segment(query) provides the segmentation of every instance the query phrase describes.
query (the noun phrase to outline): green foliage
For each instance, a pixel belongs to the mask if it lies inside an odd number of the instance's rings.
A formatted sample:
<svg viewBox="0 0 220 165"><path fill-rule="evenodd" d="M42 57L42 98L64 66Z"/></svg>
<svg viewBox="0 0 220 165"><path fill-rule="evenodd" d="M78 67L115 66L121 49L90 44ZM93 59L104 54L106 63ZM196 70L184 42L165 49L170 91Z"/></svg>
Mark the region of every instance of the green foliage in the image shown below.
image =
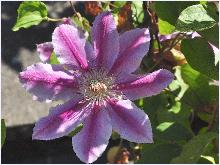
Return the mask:
<svg viewBox="0 0 220 165"><path fill-rule="evenodd" d="M74 136L79 132L80 132L83 127L83 124L81 124L77 126L72 132L68 134L69 137L73 137Z"/></svg>
<svg viewBox="0 0 220 165"><path fill-rule="evenodd" d="M209 132L209 133L198 135L191 140L186 144L185 144L181 153L180 156L177 157L172 160L171 163L177 163L175 164L182 163L189 163L187 164L193 163L197 163L200 157L204 152L207 146L211 141L217 137L217 134L212 132Z"/></svg>
<svg viewBox="0 0 220 165"><path fill-rule="evenodd" d="M219 48L219 27L216 23L216 25L209 29L208 29L201 31L198 32L201 36L209 42L213 44L214 45Z"/></svg>
<svg viewBox="0 0 220 165"><path fill-rule="evenodd" d="M175 28L175 26L174 26L168 22L163 20L159 18L158 21L158 23L160 34L165 34L163 35L168 34L169 34L173 32L174 32Z"/></svg>
<svg viewBox="0 0 220 165"><path fill-rule="evenodd" d="M41 2L37 1L26 1L21 3L17 11L18 14L16 23L12 29L13 31L17 31L21 28L28 28L34 25L37 25L47 18L47 9L45 4Z"/></svg>
<svg viewBox="0 0 220 165"><path fill-rule="evenodd" d="M155 1L153 6L152 7L156 12L156 13L159 18L158 22L159 28L160 35L161 34L169 34L175 31L175 25L179 15L183 9L184 10L187 7L191 5L198 3L196 2L183 2L179 1L173 2L158 1L158 2Z"/></svg>
<svg viewBox="0 0 220 165"><path fill-rule="evenodd" d="M6 137L6 128L4 119L1 119L1 147L2 147L5 141Z"/></svg>
<svg viewBox="0 0 220 165"><path fill-rule="evenodd" d="M75 14L72 18L75 25L79 28L85 31L86 32L90 33L90 25L88 20L84 17L79 14L81 13L76 13L78 14Z"/></svg>
<svg viewBox="0 0 220 165"><path fill-rule="evenodd" d="M181 13L177 21L176 25L176 29L183 32L194 31L200 31L206 29L208 29L212 27L216 24L216 22L213 18L208 15L206 10L204 9L203 5L199 4L200 5L195 5L188 7L184 10Z"/></svg>
<svg viewBox="0 0 220 165"><path fill-rule="evenodd" d="M145 144L143 145L142 154L143 154L141 158L137 163L145 163L143 164L150 163L158 163L156 164L164 163L162 164L169 163L172 159L174 157L175 157L179 155L181 151L181 147L179 145L175 144Z"/></svg>
<svg viewBox="0 0 220 165"><path fill-rule="evenodd" d="M204 75L193 69L187 64L188 65L183 65L181 68L181 74L183 79L189 86L189 88L185 94L183 99L186 100L187 100L188 103L194 107L198 107L203 106L207 104L208 105L218 100L218 87L209 85L209 83L211 80L211 79Z"/></svg>
<svg viewBox="0 0 220 165"><path fill-rule="evenodd" d="M60 63L57 58L57 57L53 51L50 57L50 64L59 64Z"/></svg>
<svg viewBox="0 0 220 165"><path fill-rule="evenodd" d="M134 22L132 23L136 26L143 22L144 16L143 5L143 1L133 1L131 5L132 15Z"/></svg>
<svg viewBox="0 0 220 165"><path fill-rule="evenodd" d="M201 38L196 38L192 39L186 39L182 41L181 46L181 50L185 56L187 61L191 66L191 67L200 72L208 76L209 77L217 80L218 78L218 67L215 67L215 57L213 52L208 42Z"/></svg>
<svg viewBox="0 0 220 165"><path fill-rule="evenodd" d="M180 124L176 122L163 122L157 126L155 133L154 131L155 139L159 139L160 141L169 142L173 142L171 143L177 142L181 142L179 143L189 140L192 136L191 132L186 128Z"/></svg>

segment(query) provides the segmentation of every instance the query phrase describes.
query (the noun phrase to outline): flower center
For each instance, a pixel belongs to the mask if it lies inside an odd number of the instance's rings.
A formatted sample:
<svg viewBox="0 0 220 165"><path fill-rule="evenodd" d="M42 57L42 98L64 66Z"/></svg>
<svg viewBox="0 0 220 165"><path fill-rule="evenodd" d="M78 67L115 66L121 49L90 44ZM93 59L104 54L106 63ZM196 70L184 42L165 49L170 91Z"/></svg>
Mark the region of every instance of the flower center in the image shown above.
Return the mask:
<svg viewBox="0 0 220 165"><path fill-rule="evenodd" d="M100 82L96 80L91 80L89 88L91 92L93 92L95 94L102 94L106 92L107 90L107 86L102 82Z"/></svg>
<svg viewBox="0 0 220 165"><path fill-rule="evenodd" d="M79 80L80 87L79 87L81 95L82 93L84 97L87 100L101 102L106 99L111 95L112 95L112 91L111 90L114 82L114 78L110 76L107 76L107 72L106 71L101 69L99 70L94 69L82 74L81 78Z"/></svg>

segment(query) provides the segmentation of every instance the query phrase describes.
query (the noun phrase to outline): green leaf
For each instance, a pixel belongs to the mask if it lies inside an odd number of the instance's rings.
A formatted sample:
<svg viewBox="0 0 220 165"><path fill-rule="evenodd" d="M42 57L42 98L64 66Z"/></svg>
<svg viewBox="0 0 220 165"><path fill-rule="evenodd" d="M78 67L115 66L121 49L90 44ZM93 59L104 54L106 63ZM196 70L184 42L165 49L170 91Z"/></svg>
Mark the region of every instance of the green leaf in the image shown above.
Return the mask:
<svg viewBox="0 0 220 165"><path fill-rule="evenodd" d="M77 126L72 132L68 134L69 137L73 137L74 136L79 132L80 132L83 127L83 124L81 124Z"/></svg>
<svg viewBox="0 0 220 165"><path fill-rule="evenodd" d="M47 18L47 10L46 6L43 2L35 1L26 1L21 3L17 11L18 14L16 23L12 29L13 31L17 31L21 28L28 28L34 25L37 25L45 19Z"/></svg>
<svg viewBox="0 0 220 165"><path fill-rule="evenodd" d="M170 33L174 32L175 28L176 27L166 21L163 20L159 18L158 21L159 30L160 34L166 35L167 34L172 34Z"/></svg>
<svg viewBox="0 0 220 165"><path fill-rule="evenodd" d="M214 3L216 2L210 1L204 5L205 8L209 16L210 16L217 22L219 22L219 11L217 6L219 6Z"/></svg>
<svg viewBox="0 0 220 165"><path fill-rule="evenodd" d="M6 137L6 128L4 119L1 119L1 147L2 147L5 141Z"/></svg>
<svg viewBox="0 0 220 165"><path fill-rule="evenodd" d="M214 53L211 48L207 41L201 38L195 38L193 39L186 39L182 41L181 46L181 50L186 58L187 62L189 63L192 68L204 74L213 79L218 80L218 67L215 66L215 58Z"/></svg>
<svg viewBox="0 0 220 165"><path fill-rule="evenodd" d="M183 9L184 10L187 7L194 4L199 3L197 2L183 2L179 1L174 2L168 1L170 2L156 1L155 1L151 7L156 13L159 18L159 24L158 22L159 30L160 34L169 34L175 31L175 25L179 15Z"/></svg>
<svg viewBox="0 0 220 165"><path fill-rule="evenodd" d="M199 31L198 33L209 42L211 43L218 48L219 48L219 27L216 23L216 25L209 29L203 30L204 31Z"/></svg>
<svg viewBox="0 0 220 165"><path fill-rule="evenodd" d="M196 31L200 31L206 29L208 29L212 27L216 24L216 22L213 18L208 15L206 10L204 9L203 5L199 4L200 5L195 5L188 7L184 10L181 13L177 21L176 25L176 29L183 32Z"/></svg>
<svg viewBox="0 0 220 165"><path fill-rule="evenodd" d="M79 28L80 28L85 31L90 32L90 25L88 20L84 17L79 14L81 13L77 13L77 15L74 15L72 18L75 25Z"/></svg>
<svg viewBox="0 0 220 165"><path fill-rule="evenodd" d="M50 64L60 64L60 63L57 58L57 57L53 51L50 57Z"/></svg>
<svg viewBox="0 0 220 165"><path fill-rule="evenodd" d="M191 137L192 133L189 120L190 115L192 111L192 108L183 103L179 102L180 101L175 101L171 107L169 108L165 108L158 111L157 112L157 116L159 123L168 122L174 122L176 123L172 126L178 127L184 131L186 131L179 134L185 133L186 134L184 138ZM171 134L172 137L172 132L170 132ZM173 129L175 128L169 127ZM181 136L180 139L182 138ZM178 129L177 131L179 131ZM189 130L186 130L187 129Z"/></svg>
<svg viewBox="0 0 220 165"><path fill-rule="evenodd" d="M177 163L175 164L182 163L180 164L186 163L190 164L191 163L197 163L200 157L204 152L207 146L211 141L217 137L217 134L212 132L208 132L210 133L203 134L196 136L192 139L186 144L183 147L183 149L180 155L172 160L171 163Z"/></svg>
<svg viewBox="0 0 220 165"><path fill-rule="evenodd" d="M154 134L155 134L155 139L159 139L161 141L168 142L166 141L173 142L183 142L188 140L192 137L192 133L186 128L180 124L176 122L164 122L159 125L158 125Z"/></svg>
<svg viewBox="0 0 220 165"><path fill-rule="evenodd" d="M167 96L163 93L160 94L155 96L154 96L146 98L145 98L143 103L141 107L141 109L142 107L147 115L148 113L148 115L151 120L152 127L156 126L157 124L158 126L157 119L157 111L161 110L159 109L164 109L166 107L167 103ZM157 103L159 102L160 104Z"/></svg>
<svg viewBox="0 0 220 165"><path fill-rule="evenodd" d="M143 22L144 16L143 5L143 1L133 1L131 5L132 15L134 21L134 25L137 26Z"/></svg>
<svg viewBox="0 0 220 165"><path fill-rule="evenodd" d="M205 105L208 104L210 104L217 101L218 99L218 87L216 86L210 86L209 83L211 79L207 77L190 67L190 65L186 64L182 66L181 67L181 74L184 81L186 83L189 85L189 88L184 95L184 98L182 99L186 100L186 102L191 104L194 105L195 108L201 106L202 106L201 103Z"/></svg>
<svg viewBox="0 0 220 165"><path fill-rule="evenodd" d="M143 164L150 163L155 163L159 164L161 163L166 164L164 163L169 163L172 159L173 158L180 154L181 150L181 147L179 145L175 144L144 144L143 146L141 159L136 163L145 163Z"/></svg>

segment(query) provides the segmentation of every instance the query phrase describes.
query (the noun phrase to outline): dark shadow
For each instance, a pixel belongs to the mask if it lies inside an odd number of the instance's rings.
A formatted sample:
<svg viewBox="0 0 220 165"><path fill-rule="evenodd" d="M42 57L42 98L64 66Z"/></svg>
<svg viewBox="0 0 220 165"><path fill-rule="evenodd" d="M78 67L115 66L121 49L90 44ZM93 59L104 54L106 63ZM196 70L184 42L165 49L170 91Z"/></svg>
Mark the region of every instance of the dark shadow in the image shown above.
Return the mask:
<svg viewBox="0 0 220 165"><path fill-rule="evenodd" d="M53 140L47 141L40 141L31 139L34 124L29 124L31 125L26 125L7 128L7 132L6 141L2 148L1 163L8 164L38 164L36 163L43 164L53 163L57 164L59 163L66 164L77 164L82 163L75 154L72 148L72 142L71 137L64 137ZM103 163L101 164L107 163L106 155L109 148L118 144L119 144L119 140L110 140L109 144L106 150L100 158L93 163Z"/></svg>

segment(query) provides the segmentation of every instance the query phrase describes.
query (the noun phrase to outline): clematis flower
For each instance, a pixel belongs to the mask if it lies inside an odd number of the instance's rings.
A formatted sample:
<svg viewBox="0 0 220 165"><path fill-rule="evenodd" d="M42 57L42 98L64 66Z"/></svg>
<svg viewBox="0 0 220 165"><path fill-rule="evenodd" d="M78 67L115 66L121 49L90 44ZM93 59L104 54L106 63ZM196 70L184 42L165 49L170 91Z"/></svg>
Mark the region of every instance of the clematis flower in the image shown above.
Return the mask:
<svg viewBox="0 0 220 165"><path fill-rule="evenodd" d="M150 37L147 29L136 29L126 32L119 36L116 27L113 16L110 12L104 12L96 17L92 29L92 45L88 42L80 31L74 26L65 24L61 25L54 30L51 43L60 63L59 65L54 65L39 63L33 65L29 67L24 71L20 73L20 80L25 88L36 97L39 101L63 99L68 101L61 105L51 108L48 116L41 119L37 122L34 128L32 138L40 140L50 140L67 135L82 123L84 128L72 138L73 149L80 160L86 163L92 163L103 153L106 148L113 130L119 133L121 137L130 141L140 143L153 143L152 129L148 116L131 101L133 100L158 94L173 80L173 74L163 68L152 73L143 75L132 74L139 66L143 57L145 56L149 48Z"/></svg>

